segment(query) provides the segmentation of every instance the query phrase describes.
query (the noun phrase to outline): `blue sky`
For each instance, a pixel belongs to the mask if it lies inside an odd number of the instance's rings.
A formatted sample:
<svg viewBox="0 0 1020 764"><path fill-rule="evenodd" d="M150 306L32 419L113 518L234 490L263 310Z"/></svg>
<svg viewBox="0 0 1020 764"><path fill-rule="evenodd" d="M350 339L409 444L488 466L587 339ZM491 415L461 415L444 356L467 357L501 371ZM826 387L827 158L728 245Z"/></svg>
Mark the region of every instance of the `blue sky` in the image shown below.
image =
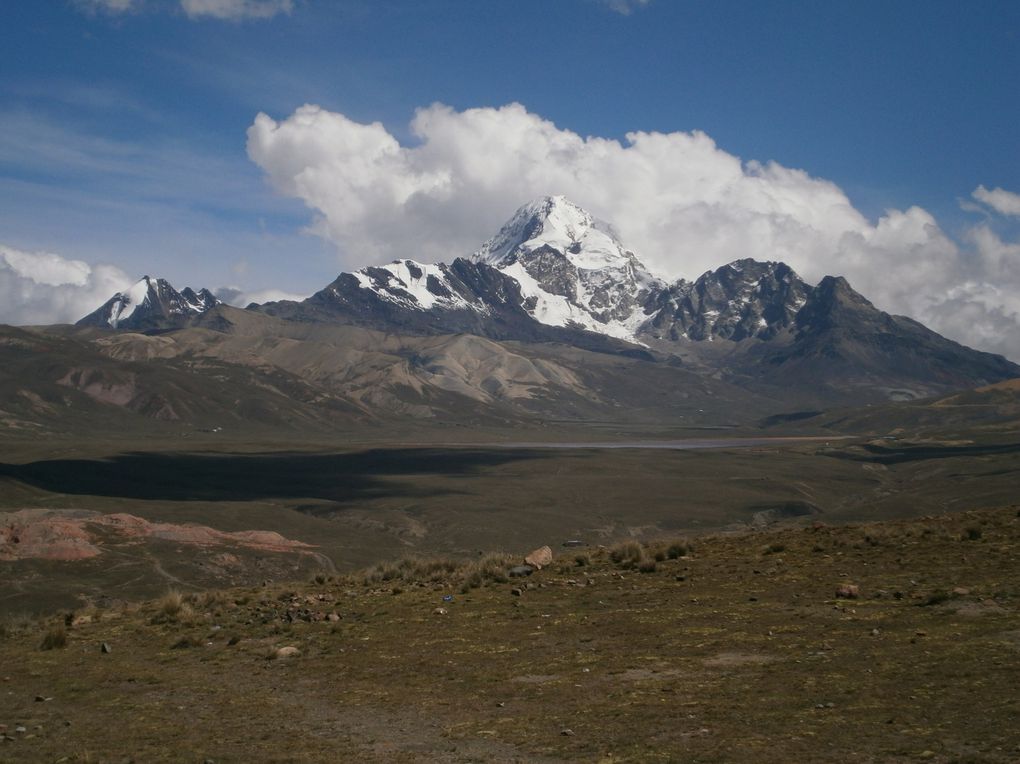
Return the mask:
<svg viewBox="0 0 1020 764"><path fill-rule="evenodd" d="M410 148L438 139L412 132L414 111L439 101L455 112L520 103L528 113L572 134L620 140L630 131L707 134L726 155L798 169L836 185L873 226L888 209L924 208L966 259L979 256L968 242L976 225L986 225L1008 249L1017 238L1016 217L976 205L971 195L979 187L1020 193L1020 4L1013 2L720 2L559 0L500 2L407 0L184 0L48 0L3 4L0 14L0 245L120 268L132 277L151 272L183 285L310 292L359 262L359 242L365 246L365 262L393 249L384 241L373 251L370 231L347 236L350 219L313 194L288 190L276 158L249 159L246 132L261 111L281 124L305 103L357 123L381 122L389 136ZM482 212L478 230L492 230L522 202L508 190ZM315 218L325 218L331 232L306 233ZM595 199L596 212L612 217L613 204Z"/></svg>

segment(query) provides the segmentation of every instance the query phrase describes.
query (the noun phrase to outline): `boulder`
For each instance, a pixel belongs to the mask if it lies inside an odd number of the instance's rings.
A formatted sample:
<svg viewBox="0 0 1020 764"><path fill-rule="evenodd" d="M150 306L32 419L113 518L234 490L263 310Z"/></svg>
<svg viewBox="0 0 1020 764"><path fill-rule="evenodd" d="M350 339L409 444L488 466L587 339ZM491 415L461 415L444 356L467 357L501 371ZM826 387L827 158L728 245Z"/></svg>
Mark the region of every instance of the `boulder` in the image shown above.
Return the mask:
<svg viewBox="0 0 1020 764"><path fill-rule="evenodd" d="M285 646L277 649L274 654L276 659L285 659L300 656L300 651L297 647L291 646Z"/></svg>
<svg viewBox="0 0 1020 764"><path fill-rule="evenodd" d="M547 545L534 550L524 558L525 563L538 570L552 563L553 558L553 553L550 547Z"/></svg>

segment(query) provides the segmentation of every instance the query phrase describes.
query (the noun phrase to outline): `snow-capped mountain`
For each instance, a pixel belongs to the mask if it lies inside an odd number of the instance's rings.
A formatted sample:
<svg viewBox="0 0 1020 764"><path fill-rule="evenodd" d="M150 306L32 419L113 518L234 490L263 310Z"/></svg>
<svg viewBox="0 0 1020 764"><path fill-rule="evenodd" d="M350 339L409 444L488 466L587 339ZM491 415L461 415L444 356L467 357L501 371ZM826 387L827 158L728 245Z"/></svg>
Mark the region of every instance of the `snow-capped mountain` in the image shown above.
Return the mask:
<svg viewBox="0 0 1020 764"><path fill-rule="evenodd" d="M471 313L476 320L516 323L528 319L547 327L586 331L639 344L640 326L649 320L647 309L666 285L650 273L633 254L622 245L611 228L562 196L540 198L521 207L498 233L469 258L459 258L451 264L426 264L406 259L345 274L311 300L324 309L358 306L362 321L382 312L392 320L395 308L429 313L432 320L424 322L453 331L472 331ZM410 315L402 323L423 323Z"/></svg>
<svg viewBox="0 0 1020 764"><path fill-rule="evenodd" d="M326 312L349 313L359 323L385 322L438 331L472 331L506 337L498 326L531 324L572 331L581 330L640 345L721 339L767 338L790 326L795 315L806 302L810 289L788 265L744 260L705 274L693 282L682 280L669 284L654 276L618 238L612 228L562 196L546 196L524 205L470 259L460 258L450 265L400 260L342 275L309 301Z"/></svg>
<svg viewBox="0 0 1020 764"><path fill-rule="evenodd" d="M341 275L306 301L267 303L250 309L291 321L357 325L402 335L473 334L490 340L551 343L677 364L781 396L798 389L801 400L841 402L930 395L937 392L992 383L1020 374L1020 368L1001 357L975 351L943 338L914 321L881 312L840 278L827 277L814 287L781 262L736 261L688 281L665 282L653 276L608 226L559 195L524 204L476 253L449 263L425 264L407 258ZM218 300L206 290L176 292L167 282L145 278L125 293L117 295L78 324L141 331L177 328L197 323L218 331L230 331L229 309L213 309Z"/></svg>
<svg viewBox="0 0 1020 764"><path fill-rule="evenodd" d="M209 290L203 288L196 292L188 286L178 292L166 279L152 278L146 275L126 291L117 293L100 308L77 322L77 326L94 326L106 328L139 330L143 329L166 328L182 325L189 319L201 314L221 303Z"/></svg>

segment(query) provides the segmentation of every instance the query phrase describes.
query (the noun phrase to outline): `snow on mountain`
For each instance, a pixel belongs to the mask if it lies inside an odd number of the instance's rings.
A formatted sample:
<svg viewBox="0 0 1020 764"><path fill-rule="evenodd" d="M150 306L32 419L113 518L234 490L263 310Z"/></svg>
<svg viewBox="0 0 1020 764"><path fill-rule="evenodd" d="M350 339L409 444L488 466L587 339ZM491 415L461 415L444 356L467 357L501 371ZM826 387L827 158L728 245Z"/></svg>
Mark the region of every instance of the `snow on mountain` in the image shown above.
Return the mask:
<svg viewBox="0 0 1020 764"><path fill-rule="evenodd" d="M486 312L487 308L484 302L473 300L461 294L451 282L449 270L445 264L425 264L410 260L396 260L384 266L371 266L352 273L361 288L371 291L387 300L415 310L446 309L473 309L480 312Z"/></svg>
<svg viewBox="0 0 1020 764"><path fill-rule="evenodd" d="M635 256L623 248L609 224L596 220L586 211L562 196L546 196L528 203L519 208L507 223L473 255L473 259L498 268L511 262L518 256L547 246L561 253L576 267L588 270L620 267Z"/></svg>
<svg viewBox="0 0 1020 764"><path fill-rule="evenodd" d="M641 328L646 335L657 339L711 341L716 337L736 341L748 338L768 339L793 325L796 314L805 304L813 288L808 285L788 266L782 263L743 259L706 273L693 282L679 281L660 292L655 298L654 317Z"/></svg>
<svg viewBox="0 0 1020 764"><path fill-rule="evenodd" d="M161 328L180 324L189 318L201 314L221 302L208 290L203 288L196 292L187 286L179 292L165 279L153 278L146 275L124 292L117 293L100 308L77 322L78 326L95 326L118 329Z"/></svg>
<svg viewBox="0 0 1020 764"><path fill-rule="evenodd" d="M520 284L529 314L542 323L554 326L573 326L636 342L638 328L648 317L643 310L649 298L664 287L618 239L612 228L562 196L548 196L523 205L503 227L472 256L473 261L487 264L513 277Z"/></svg>

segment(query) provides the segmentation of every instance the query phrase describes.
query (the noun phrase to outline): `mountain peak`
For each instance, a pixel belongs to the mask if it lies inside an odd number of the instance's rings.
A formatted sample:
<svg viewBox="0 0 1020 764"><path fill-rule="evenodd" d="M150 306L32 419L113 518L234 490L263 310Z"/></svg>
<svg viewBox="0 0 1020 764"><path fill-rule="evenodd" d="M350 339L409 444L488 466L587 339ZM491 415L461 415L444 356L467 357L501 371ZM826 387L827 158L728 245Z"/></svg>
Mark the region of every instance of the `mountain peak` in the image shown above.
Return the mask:
<svg viewBox="0 0 1020 764"><path fill-rule="evenodd" d="M213 307L221 302L208 290L203 288L196 292L187 286L179 293L167 280L144 275L127 290L117 293L100 308L78 321L77 325L119 329L134 329L163 328L180 323Z"/></svg>
<svg viewBox="0 0 1020 764"><path fill-rule="evenodd" d="M633 260L634 256L623 247L610 225L595 218L583 208L561 195L539 197L521 206L506 224L473 255L474 260L498 267L512 263L521 255L546 247L561 253L576 267L592 270L618 266L623 262Z"/></svg>

